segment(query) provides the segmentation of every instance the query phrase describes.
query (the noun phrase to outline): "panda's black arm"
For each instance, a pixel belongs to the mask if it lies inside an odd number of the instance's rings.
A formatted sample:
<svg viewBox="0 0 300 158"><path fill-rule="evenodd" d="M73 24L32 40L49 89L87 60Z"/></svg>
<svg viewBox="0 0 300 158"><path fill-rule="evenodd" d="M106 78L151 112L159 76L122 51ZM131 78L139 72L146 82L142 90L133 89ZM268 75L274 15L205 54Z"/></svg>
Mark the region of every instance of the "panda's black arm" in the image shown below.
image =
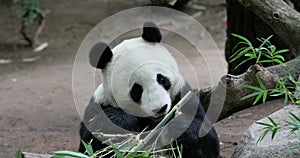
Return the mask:
<svg viewBox="0 0 300 158"><path fill-rule="evenodd" d="M199 134L199 127L201 127L202 121L196 118L195 118L190 125L186 131L176 140L178 144L183 146L183 151L182 156L185 158L185 157L190 158L200 158L198 157L205 158L219 158L219 141L216 133L214 129L211 129L208 134L207 134L203 137L199 137L198 132ZM182 121L181 123L188 119L188 116L183 116L179 119Z"/></svg>
<svg viewBox="0 0 300 158"><path fill-rule="evenodd" d="M89 142L93 139L92 144L94 151L100 150L108 145L104 144L91 133L100 133L100 132L108 134L119 134L124 133L124 130L122 131L118 130L120 129L125 129L131 131L139 131L138 120L135 116L130 115L122 110L123 109L113 107L109 105L104 106L100 104L94 102L93 97L85 111L85 114L83 122L81 124L80 131L80 135L81 139L85 142ZM84 152L85 151L84 147L82 143L80 143L79 152ZM121 128L116 128L118 126Z"/></svg>
<svg viewBox="0 0 300 158"><path fill-rule="evenodd" d="M193 96L188 103L186 103L182 109L182 115L177 116L178 118L177 117L178 122L173 125L177 125L177 131L181 131L185 130L185 132L176 140L178 144L183 146L183 157L194 158L199 158L197 157L206 158L219 158L219 142L218 137L213 127L204 137L199 137L199 130L201 126L205 116L205 113L203 108L198 98L199 97ZM193 121L189 124L186 124L191 120ZM194 111L194 110L196 109L196 115Z"/></svg>

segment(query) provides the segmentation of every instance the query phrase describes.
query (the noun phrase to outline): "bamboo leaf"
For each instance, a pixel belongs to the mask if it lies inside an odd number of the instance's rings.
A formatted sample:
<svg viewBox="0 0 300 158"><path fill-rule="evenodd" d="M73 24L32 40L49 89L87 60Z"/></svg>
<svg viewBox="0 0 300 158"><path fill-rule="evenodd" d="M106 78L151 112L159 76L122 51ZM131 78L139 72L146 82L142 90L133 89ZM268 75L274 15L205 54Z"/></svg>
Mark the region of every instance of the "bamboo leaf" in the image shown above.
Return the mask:
<svg viewBox="0 0 300 158"><path fill-rule="evenodd" d="M55 156L65 156L74 157L79 158L77 157L84 158L90 158L88 156L78 152L70 151L56 151L55 154Z"/></svg>
<svg viewBox="0 0 300 158"><path fill-rule="evenodd" d="M272 63L274 61L272 60L262 60L259 62L264 63Z"/></svg>
<svg viewBox="0 0 300 158"><path fill-rule="evenodd" d="M281 59L281 61L285 61L284 57L281 55L275 55L274 58Z"/></svg>
<svg viewBox="0 0 300 158"><path fill-rule="evenodd" d="M265 130L261 136L259 138L257 142L257 143L262 141L270 130L271 129L266 129L268 130Z"/></svg>
<svg viewBox="0 0 300 158"><path fill-rule="evenodd" d="M299 118L294 114L290 112L289 113L290 117L289 115L290 120L294 121L295 122L299 122L300 124L300 118Z"/></svg>
<svg viewBox="0 0 300 158"><path fill-rule="evenodd" d="M274 128L273 132L272 130L271 140L273 140L276 134L279 130L281 128L277 127L279 128Z"/></svg>
<svg viewBox="0 0 300 158"><path fill-rule="evenodd" d="M286 67L285 63L284 63L278 59L273 59L273 61L285 67Z"/></svg>
<svg viewBox="0 0 300 158"><path fill-rule="evenodd" d="M257 87L250 85L246 84L242 86L246 87L244 88L252 89L260 92L261 90L262 92L262 89L258 87Z"/></svg>
<svg viewBox="0 0 300 158"><path fill-rule="evenodd" d="M125 157L116 146L117 145L113 144L111 141L109 142L117 157L118 158L125 158Z"/></svg>
<svg viewBox="0 0 300 158"><path fill-rule="evenodd" d="M269 119L269 120L273 125L275 128L278 124L269 116L266 117Z"/></svg>
<svg viewBox="0 0 300 158"><path fill-rule="evenodd" d="M274 127L272 125L267 123L261 122L256 122L256 124L257 124L268 127Z"/></svg>
<svg viewBox="0 0 300 158"><path fill-rule="evenodd" d="M263 95L263 93L260 93L256 98L254 102L253 101L253 105L255 105Z"/></svg>
<svg viewBox="0 0 300 158"><path fill-rule="evenodd" d="M256 92L254 93L253 93L243 97L241 100L245 100L256 96L260 93L262 92Z"/></svg>
<svg viewBox="0 0 300 158"><path fill-rule="evenodd" d="M268 91L266 91L268 90L264 91L263 96L263 103L265 103L268 95Z"/></svg>
<svg viewBox="0 0 300 158"><path fill-rule="evenodd" d="M270 36L266 39L261 38L264 40L260 40L258 41L262 42L259 47L258 49L260 49L274 36L272 35Z"/></svg>
<svg viewBox="0 0 300 158"><path fill-rule="evenodd" d="M22 154L21 149L18 149L17 154L17 158L23 158Z"/></svg>
<svg viewBox="0 0 300 158"><path fill-rule="evenodd" d="M247 59L242 62L235 67L235 69L236 69L243 64L252 59L250 58L248 59Z"/></svg>
<svg viewBox="0 0 300 158"><path fill-rule="evenodd" d="M285 53L289 51L289 49L281 49L283 50L279 50L273 53L275 55Z"/></svg>
<svg viewBox="0 0 300 158"><path fill-rule="evenodd" d="M233 36L240 39L244 41L250 46L252 46L251 42L246 38L240 35L232 33Z"/></svg>
<svg viewBox="0 0 300 158"><path fill-rule="evenodd" d="M261 89L266 90L266 88L264 84L258 75L256 75L256 78L258 82Z"/></svg>
<svg viewBox="0 0 300 158"><path fill-rule="evenodd" d="M236 56L232 58L229 62L232 62L243 56L250 50L251 50L251 47L247 47L249 48L246 48L240 52L236 55L234 55Z"/></svg>
<svg viewBox="0 0 300 158"><path fill-rule="evenodd" d="M85 148L87 153L88 153L89 156L92 156L94 154L93 149L91 145L92 144L89 144L85 143L82 139L81 141Z"/></svg>

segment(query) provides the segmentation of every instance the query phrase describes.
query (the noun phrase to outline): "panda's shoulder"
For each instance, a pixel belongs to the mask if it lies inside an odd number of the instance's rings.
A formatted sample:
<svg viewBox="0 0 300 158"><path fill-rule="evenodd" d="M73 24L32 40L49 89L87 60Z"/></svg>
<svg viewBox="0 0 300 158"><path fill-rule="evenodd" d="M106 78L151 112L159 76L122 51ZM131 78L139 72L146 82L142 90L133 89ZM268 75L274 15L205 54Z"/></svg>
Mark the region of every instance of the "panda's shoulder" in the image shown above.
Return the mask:
<svg viewBox="0 0 300 158"><path fill-rule="evenodd" d="M93 101L98 104L103 104L105 99L104 96L105 96L104 93L103 84L100 84L95 91L92 98Z"/></svg>

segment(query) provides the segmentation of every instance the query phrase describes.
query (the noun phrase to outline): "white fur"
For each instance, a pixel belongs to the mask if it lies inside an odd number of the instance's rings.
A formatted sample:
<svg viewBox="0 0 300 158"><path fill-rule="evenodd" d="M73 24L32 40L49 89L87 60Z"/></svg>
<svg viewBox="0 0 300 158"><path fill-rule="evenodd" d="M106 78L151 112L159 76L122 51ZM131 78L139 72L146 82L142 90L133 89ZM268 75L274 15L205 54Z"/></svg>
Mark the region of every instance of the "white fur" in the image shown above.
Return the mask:
<svg viewBox="0 0 300 158"><path fill-rule="evenodd" d="M161 43L150 43L140 37L123 41L113 49L112 48L113 56L112 61L106 65L106 67L102 70L103 76L103 83L97 89L94 95L95 101L99 102L108 102L115 107L120 107L132 114L136 115L149 116L153 115L153 110L159 109L166 104L168 104L167 112L171 107L171 102L184 84L184 81L179 72L177 64L175 60L166 48ZM144 90L141 101L141 105L137 105L130 97L129 93L130 89L134 83L141 84ZM166 91L162 86L157 83L156 79L158 72L170 79L172 85L169 91Z"/></svg>

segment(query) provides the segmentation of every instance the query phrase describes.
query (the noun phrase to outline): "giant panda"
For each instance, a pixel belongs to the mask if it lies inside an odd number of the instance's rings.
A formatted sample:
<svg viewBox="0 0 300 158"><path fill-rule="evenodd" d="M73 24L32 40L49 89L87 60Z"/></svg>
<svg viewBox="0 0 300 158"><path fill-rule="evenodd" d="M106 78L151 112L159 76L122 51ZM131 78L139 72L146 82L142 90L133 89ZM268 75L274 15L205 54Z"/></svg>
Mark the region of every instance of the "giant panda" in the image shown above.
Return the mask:
<svg viewBox="0 0 300 158"><path fill-rule="evenodd" d="M80 139L85 142L90 142L95 152L108 146L92 134L96 131L117 133L110 126L103 122L107 117L115 125L129 132L140 132L153 129L171 109L191 88L179 73L178 66L168 49L161 43L162 37L160 30L154 22L145 22L143 28L143 34L139 37L125 40L112 49L107 44L100 42L96 44L91 48L89 56L90 64L94 67L102 70L102 82L95 91L85 111L83 120L80 129ZM186 104L179 114L172 119L169 132L181 132L180 136L176 139L176 144L182 146L182 156L185 158L213 158L220 157L219 150L219 143L218 136L213 128L203 137L198 136L199 129L204 119L205 113L198 97L193 96ZM85 152L84 144L80 142L79 152Z"/></svg>

